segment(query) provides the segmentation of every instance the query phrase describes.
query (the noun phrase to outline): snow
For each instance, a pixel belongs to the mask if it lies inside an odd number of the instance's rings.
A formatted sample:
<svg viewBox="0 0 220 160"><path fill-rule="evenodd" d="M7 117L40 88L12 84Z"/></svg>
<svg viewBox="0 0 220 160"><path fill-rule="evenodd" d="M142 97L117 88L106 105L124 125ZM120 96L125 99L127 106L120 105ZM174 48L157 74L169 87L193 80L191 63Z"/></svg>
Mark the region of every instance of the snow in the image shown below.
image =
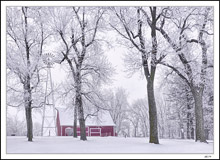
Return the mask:
<svg viewBox="0 0 220 160"><path fill-rule="evenodd" d="M86 118L86 126L115 126L115 124L112 119L110 113L107 111L106 111L103 110L98 112L98 116L91 116ZM60 121L60 125L63 126L72 126L73 124L74 115L71 111L60 108L56 108L59 110ZM77 125L79 125L79 123L77 120Z"/></svg>
<svg viewBox="0 0 220 160"><path fill-rule="evenodd" d="M169 139L160 139L160 145L148 143L149 139L147 138L141 138L107 137L87 137L88 141L82 141L78 138L68 137L34 137L33 142L28 142L26 137L7 137L7 153L207 153L213 153L213 141L210 140L208 144L198 142L194 142L194 140Z"/></svg>

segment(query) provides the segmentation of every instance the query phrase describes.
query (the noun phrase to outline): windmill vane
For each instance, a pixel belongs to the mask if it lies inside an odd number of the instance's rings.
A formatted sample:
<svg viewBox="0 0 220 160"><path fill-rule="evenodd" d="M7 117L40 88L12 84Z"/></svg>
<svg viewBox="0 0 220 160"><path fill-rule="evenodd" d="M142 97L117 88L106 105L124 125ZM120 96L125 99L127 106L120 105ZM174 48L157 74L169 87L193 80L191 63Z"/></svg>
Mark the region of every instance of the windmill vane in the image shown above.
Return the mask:
<svg viewBox="0 0 220 160"><path fill-rule="evenodd" d="M51 53L45 53L43 56L43 61L46 65L51 67L54 63L54 58L55 56Z"/></svg>

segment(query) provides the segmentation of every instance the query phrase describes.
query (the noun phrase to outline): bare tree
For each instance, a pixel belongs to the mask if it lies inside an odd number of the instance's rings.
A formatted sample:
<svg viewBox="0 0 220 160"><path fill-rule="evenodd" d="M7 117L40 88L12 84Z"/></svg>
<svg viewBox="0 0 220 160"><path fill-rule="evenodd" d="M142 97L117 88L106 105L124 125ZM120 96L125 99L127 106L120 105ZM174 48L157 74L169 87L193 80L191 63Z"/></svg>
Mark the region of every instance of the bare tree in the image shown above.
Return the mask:
<svg viewBox="0 0 220 160"><path fill-rule="evenodd" d="M159 144L158 136L157 119L157 112L154 93L154 81L156 69L157 64L166 56L164 55L158 56L158 47L156 31L156 25L159 18L157 14L157 10L156 7L149 7L150 12L150 16L147 20L147 26L144 22L141 10L143 11L144 9L140 7L137 8L119 8L119 11L115 8L111 9L113 10L121 25L123 29L116 28L115 26L111 25L114 30L126 40L130 42L132 47L129 48L135 48L141 55L141 59L142 63L141 65L143 68L145 77L147 81L147 88L149 108L150 130L150 138L149 142L152 143ZM149 26L151 34L151 49L147 51L146 45L147 47L149 43L146 42L147 37L146 30ZM129 15L135 15L136 17L132 16L129 20ZM135 34L135 30L138 32ZM146 11L143 12L146 14Z"/></svg>
<svg viewBox="0 0 220 160"><path fill-rule="evenodd" d="M34 108L33 103L33 94L32 96L34 90L38 85L40 81L39 74L39 68L38 68L43 49L44 43L48 35L45 34L45 29L42 21L43 19L41 14L39 10L41 8L23 7L8 7L7 10L7 66L12 72L16 74L20 81L23 87L23 98L22 103L25 108L26 119L27 125L27 133L28 141L32 141L33 136L32 113L32 109Z"/></svg>
<svg viewBox="0 0 220 160"><path fill-rule="evenodd" d="M195 123L195 117L194 108L193 106L195 105L192 93L189 87L181 77L177 76L174 71L170 70L168 70L172 72L166 73L164 74L169 75L169 76L163 84L163 88L161 91L165 97L167 105L174 110L176 114L174 115L175 119L175 120L179 125L175 127L178 128L180 134L184 134L181 131L181 125L182 127L186 138L189 139L194 139ZM213 77L212 72L209 72L209 76L206 82L205 87L203 98L204 120L205 133L208 138L207 132L208 130L210 134L210 138L209 136L210 139L213 132L212 131L212 124L213 126L212 115L213 107L211 103L208 102L213 98L209 98L213 96L212 86L213 88L213 83L212 79Z"/></svg>
<svg viewBox="0 0 220 160"><path fill-rule="evenodd" d="M101 27L101 23L104 12L104 9L100 7L55 7L51 13L53 21L55 27L54 29L59 36L62 44L63 49L61 51L62 55L62 59L60 63L67 62L71 71L74 82L75 97L74 120L74 137L76 137L76 133L77 117L79 117L80 131L81 136L80 137L81 140L87 140L86 136L85 119L83 104L83 96L87 98L92 89L95 85L99 84L108 80L109 78L110 69L109 64L104 56L97 40L97 34ZM90 91L87 91L89 87Z"/></svg>
<svg viewBox="0 0 220 160"><path fill-rule="evenodd" d="M175 23L178 28L178 36L176 39L172 39L166 31L165 32L164 26L166 20L172 18L172 10L168 8L164 8L164 12L161 12L160 16L162 17L161 26L156 26L156 30L158 30L164 38L170 45L177 54L180 61L184 67L184 73L183 73L175 67L165 62L160 63L170 68L176 72L187 84L190 88L195 102L195 107L196 129L196 141L206 142L205 134L204 130L203 109L203 91L204 91L207 68L209 67L207 59L207 52L208 48L207 43L204 36L205 34L210 35L213 35L206 30L207 23L211 19L209 18L211 7L202 7L199 12L197 8L192 8L188 11L190 11L184 18L178 19L178 23ZM192 64L191 64L189 59L187 59L186 52L190 52L186 50L188 45L192 43L195 43L199 45L201 49L201 68L199 72L196 67L194 69ZM191 39L187 37L187 29L191 29L196 26L200 26L198 28L198 39ZM195 19L195 17L202 17L203 20L198 22L197 20L192 27L189 19L192 17ZM177 43L174 42L177 41Z"/></svg>
<svg viewBox="0 0 220 160"><path fill-rule="evenodd" d="M7 127L7 136L10 136L14 134L14 135L19 136L25 136L27 132L26 133L25 119L19 120L19 111L18 109L15 115L13 115L7 114L7 125L6 123Z"/></svg>
<svg viewBox="0 0 220 160"><path fill-rule="evenodd" d="M148 102L144 99L139 99L135 100L133 104L132 104L130 109L131 115L128 116L131 117L135 117L137 118L133 119L132 123L135 129L135 126L137 126L138 127L138 125L137 125L139 122L139 126L140 130L141 130L142 134L144 137L148 137L149 129L149 118L148 111L149 113L148 108ZM134 121L135 119L136 121L136 125L133 124L135 124ZM138 130L138 128L136 130L137 130L136 133Z"/></svg>
<svg viewBox="0 0 220 160"><path fill-rule="evenodd" d="M137 137L138 135L139 123L140 125L139 121L140 123L140 118L133 112L128 113L130 114L130 116L126 118L129 120L133 127L133 137Z"/></svg>
<svg viewBox="0 0 220 160"><path fill-rule="evenodd" d="M165 100L164 98L164 94L161 94L161 92L163 91L155 89L156 95L158 110L158 133L160 138L164 138L168 135L166 135L167 125L167 114L169 114L168 110L166 109L168 109L168 105Z"/></svg>
<svg viewBox="0 0 220 160"><path fill-rule="evenodd" d="M118 88L114 91L110 90L106 91L105 97L106 101L106 107L109 111L114 123L116 124L116 134L118 135L122 134L122 132L123 124L128 125L125 123L127 116L127 110L129 105L127 99L128 96L125 89L121 88ZM127 128L126 126L125 128Z"/></svg>

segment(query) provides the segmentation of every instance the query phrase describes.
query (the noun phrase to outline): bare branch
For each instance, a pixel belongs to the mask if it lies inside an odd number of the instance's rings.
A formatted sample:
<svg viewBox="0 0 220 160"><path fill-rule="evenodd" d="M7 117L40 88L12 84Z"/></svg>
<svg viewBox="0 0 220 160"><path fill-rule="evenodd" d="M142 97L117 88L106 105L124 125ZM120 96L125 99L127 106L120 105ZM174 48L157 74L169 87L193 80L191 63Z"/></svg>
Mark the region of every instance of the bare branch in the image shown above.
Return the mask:
<svg viewBox="0 0 220 160"><path fill-rule="evenodd" d="M182 74L181 73L178 69L173 66L169 65L168 63L160 62L159 64L166 66L170 68L177 73L178 76L179 74L180 78L182 78L190 87L191 85L187 78Z"/></svg>
<svg viewBox="0 0 220 160"><path fill-rule="evenodd" d="M146 11L142 8L139 9L143 12L147 19L148 25L151 27L152 22L149 17Z"/></svg>
<svg viewBox="0 0 220 160"><path fill-rule="evenodd" d="M94 32L92 38L92 39L89 43L85 45L85 47L89 47L94 41L96 36L97 31L99 22L101 18L104 13L104 11L103 11L98 18L96 22Z"/></svg>
<svg viewBox="0 0 220 160"><path fill-rule="evenodd" d="M156 64L160 63L167 55L164 54L161 56L160 57L157 61L156 59Z"/></svg>
<svg viewBox="0 0 220 160"><path fill-rule="evenodd" d="M120 32L118 29L109 23L112 28L116 30L114 31L116 31L124 38L128 40L130 40L129 37L128 37Z"/></svg>
<svg viewBox="0 0 220 160"><path fill-rule="evenodd" d="M188 43L194 43L192 42L196 43L199 43L199 41L195 39L193 39L185 41Z"/></svg>
<svg viewBox="0 0 220 160"><path fill-rule="evenodd" d="M14 107L19 107L25 103L26 102L21 102L20 104L16 105L14 105L7 103L7 106Z"/></svg>
<svg viewBox="0 0 220 160"><path fill-rule="evenodd" d="M202 32L206 33L208 35L214 35L214 33L209 33L208 31L204 30L199 30Z"/></svg>
<svg viewBox="0 0 220 160"><path fill-rule="evenodd" d="M64 38L63 32L61 30L59 31L58 32L62 40L65 45L66 49L66 57L68 55L70 47L69 49L69 47L65 39Z"/></svg>
<svg viewBox="0 0 220 160"><path fill-rule="evenodd" d="M83 26L81 22L80 18L78 14L80 7L78 7L77 11L75 7L73 7L73 11L74 11L76 16L81 28L83 27Z"/></svg>

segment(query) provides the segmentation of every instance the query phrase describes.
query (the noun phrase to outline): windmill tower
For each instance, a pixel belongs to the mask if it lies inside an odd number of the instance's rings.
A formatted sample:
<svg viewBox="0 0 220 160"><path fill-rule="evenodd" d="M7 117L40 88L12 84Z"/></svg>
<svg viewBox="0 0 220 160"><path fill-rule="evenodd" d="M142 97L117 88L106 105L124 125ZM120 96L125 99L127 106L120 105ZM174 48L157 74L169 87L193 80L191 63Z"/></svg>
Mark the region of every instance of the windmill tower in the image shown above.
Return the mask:
<svg viewBox="0 0 220 160"><path fill-rule="evenodd" d="M54 55L50 53L47 53L43 55L43 61L47 66L47 70L46 87L44 100L43 113L42 123L41 134L43 136L56 136L57 134L56 119L56 115L54 97L54 93L52 80L51 71L52 66L54 63Z"/></svg>

